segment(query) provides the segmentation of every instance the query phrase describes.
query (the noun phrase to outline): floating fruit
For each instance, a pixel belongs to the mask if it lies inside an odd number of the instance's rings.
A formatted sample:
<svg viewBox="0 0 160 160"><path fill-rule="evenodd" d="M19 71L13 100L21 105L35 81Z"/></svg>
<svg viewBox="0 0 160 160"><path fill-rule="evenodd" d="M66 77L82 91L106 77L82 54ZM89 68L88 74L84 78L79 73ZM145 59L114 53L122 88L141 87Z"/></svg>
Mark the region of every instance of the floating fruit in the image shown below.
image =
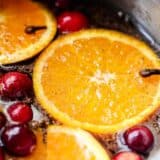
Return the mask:
<svg viewBox="0 0 160 160"><path fill-rule="evenodd" d="M36 137L34 133L29 129L25 126L21 125L14 125L10 126L7 126L2 133L1 138L5 148L6 149L11 153L14 155L19 156L26 156L32 153L34 150L36 146Z"/></svg>
<svg viewBox="0 0 160 160"><path fill-rule="evenodd" d="M98 133L114 133L132 126L141 122L146 119L159 108L160 88L160 80L159 76L155 75L144 77L139 74L141 70L148 68L153 69L160 67L158 58L150 48L144 43L134 38L119 32L106 30L94 30L90 29L88 30L82 31L66 35L54 41L40 56L35 64L34 69L33 76L35 95L42 106L48 113L61 122L68 125L81 128Z"/></svg>
<svg viewBox="0 0 160 160"><path fill-rule="evenodd" d="M110 160L108 154L98 142L97 140L93 138L93 136L85 131L78 129L71 128L62 126L50 126L48 130L47 131L47 139L46 137L47 143L47 156L46 160L74 160Z"/></svg>
<svg viewBox="0 0 160 160"><path fill-rule="evenodd" d="M25 104L21 102L16 102L18 103L15 103L11 105L7 108L8 115L10 116L11 120L17 122L18 124L22 124L27 123L32 120L33 116L33 113L31 107L26 104Z"/></svg>
<svg viewBox="0 0 160 160"><path fill-rule="evenodd" d="M125 141L129 148L135 151L142 153L146 153L150 151L153 146L154 142L154 138L152 133L150 129L145 126L135 126L137 127L133 127L129 129L124 133L124 137Z"/></svg>
<svg viewBox="0 0 160 160"><path fill-rule="evenodd" d="M60 33L68 33L81 30L82 29L83 29L88 27L88 20L86 16L82 13L77 11L64 11L66 12L62 12L57 18L58 28Z"/></svg>
<svg viewBox="0 0 160 160"><path fill-rule="evenodd" d="M39 129L35 132L35 133L37 141L35 150L29 155L27 156L19 157L15 156L12 154L7 154L6 156L6 160L12 160L10 159L19 160L45 160L47 156L46 146L46 142L45 144L44 139L42 131Z"/></svg>
<svg viewBox="0 0 160 160"><path fill-rule="evenodd" d="M23 98L23 97L31 95L32 91L32 81L27 74L22 73L18 72L9 72L5 74L1 77L0 78L0 96L3 98L8 99L12 99Z"/></svg>
<svg viewBox="0 0 160 160"><path fill-rule="evenodd" d="M124 151L122 152L121 152L115 155L112 160L143 160L143 158L137 154L133 152L128 151Z"/></svg>
<svg viewBox="0 0 160 160"><path fill-rule="evenodd" d="M1 33L0 40L0 44L1 48L0 53L0 64L8 64L18 62L32 57L39 53L42 49L44 49L53 38L56 32L56 27L57 29L55 17L51 15L48 10L41 5L37 3L30 0L10 0L4 1L1 4L1 14L0 25L1 23L0 32ZM44 28L40 28L30 34L29 35L26 31L28 27L31 28L32 27L30 26L35 27L39 26Z"/></svg>

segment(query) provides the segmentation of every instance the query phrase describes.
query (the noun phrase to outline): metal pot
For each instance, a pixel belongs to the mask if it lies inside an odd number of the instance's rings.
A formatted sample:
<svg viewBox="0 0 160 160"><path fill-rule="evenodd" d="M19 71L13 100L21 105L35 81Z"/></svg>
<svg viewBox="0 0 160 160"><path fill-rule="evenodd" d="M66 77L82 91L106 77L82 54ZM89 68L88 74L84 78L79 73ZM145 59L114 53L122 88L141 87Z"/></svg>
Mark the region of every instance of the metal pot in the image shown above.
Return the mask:
<svg viewBox="0 0 160 160"><path fill-rule="evenodd" d="M159 52L160 50L160 19L159 21L160 15L160 0L117 0L108 0L104 3L108 2L117 7L121 9L130 15L133 22L137 27L140 31L146 38L152 46L154 46Z"/></svg>

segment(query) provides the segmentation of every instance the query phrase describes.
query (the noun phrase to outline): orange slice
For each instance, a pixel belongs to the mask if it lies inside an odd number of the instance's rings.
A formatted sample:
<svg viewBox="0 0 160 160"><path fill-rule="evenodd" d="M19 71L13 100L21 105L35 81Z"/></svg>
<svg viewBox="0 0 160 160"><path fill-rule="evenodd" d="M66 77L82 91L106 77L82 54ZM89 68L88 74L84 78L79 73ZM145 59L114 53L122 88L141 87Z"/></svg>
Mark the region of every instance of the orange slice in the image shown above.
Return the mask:
<svg viewBox="0 0 160 160"><path fill-rule="evenodd" d="M47 131L46 144L45 143L44 145L42 132L38 131L36 132L37 140L37 146L35 151L30 155L26 157L15 157L7 155L6 155L5 159L8 160L12 160L10 159L17 160L71 160L69 159L76 160L110 160L108 154L96 139L90 134L85 131L79 129L75 129L67 127L59 126L50 126Z"/></svg>
<svg viewBox="0 0 160 160"><path fill-rule="evenodd" d="M51 126L50 128L49 126L47 137L47 160L93 160L110 160L110 159L107 153L103 148L90 134L85 131L79 129L75 129L61 126Z"/></svg>
<svg viewBox="0 0 160 160"><path fill-rule="evenodd" d="M35 94L44 109L51 115L65 124L82 128L93 132L102 133L113 133L134 125L144 120L158 108L160 95L160 77L156 75L144 78L138 73L145 68L159 68L160 66L159 60L152 50L144 43L136 39L121 33L115 31L103 30L93 30L91 29L67 35L58 39L49 46L39 58L36 63L34 69L33 77Z"/></svg>
<svg viewBox="0 0 160 160"><path fill-rule="evenodd" d="M0 3L0 34L1 32L0 39L0 64L7 64L21 61L32 57L38 53L45 47L48 45L48 44L53 38L56 32L56 22L54 17L52 17L50 13L43 7L41 5L30 0L1 0ZM37 30L34 34L29 34L25 33L25 28L28 26L44 26L47 28L45 29Z"/></svg>
<svg viewBox="0 0 160 160"><path fill-rule="evenodd" d="M6 160L13 160L11 159L16 160L45 160L46 158L47 153L46 148L46 144L44 144L43 139L43 134L40 130L36 132L37 142L36 148L34 152L33 150L33 153L30 155L26 157L15 157L7 155L6 156Z"/></svg>

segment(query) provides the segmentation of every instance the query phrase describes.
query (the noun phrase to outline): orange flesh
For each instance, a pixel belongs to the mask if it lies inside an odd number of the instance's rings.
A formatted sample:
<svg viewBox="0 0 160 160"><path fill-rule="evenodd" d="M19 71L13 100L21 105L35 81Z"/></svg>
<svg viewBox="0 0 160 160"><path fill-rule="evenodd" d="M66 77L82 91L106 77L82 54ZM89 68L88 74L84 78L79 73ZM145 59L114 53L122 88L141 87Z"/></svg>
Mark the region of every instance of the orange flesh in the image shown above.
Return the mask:
<svg viewBox="0 0 160 160"><path fill-rule="evenodd" d="M37 143L35 151L32 152L34 153L30 153L32 154L26 157L15 157L7 155L6 154L6 159L11 160L45 160L46 158L47 153L46 150L46 146L43 141L43 136L42 132L38 131L36 134L37 139Z"/></svg>
<svg viewBox="0 0 160 160"><path fill-rule="evenodd" d="M74 135L71 135L63 133L48 133L47 139L51 141L48 141L47 144L47 160L83 160L95 160L96 158L94 154L90 151L83 141Z"/></svg>
<svg viewBox="0 0 160 160"><path fill-rule="evenodd" d="M48 99L54 103L58 109L76 120L83 122L87 122L99 125L111 125L116 124L126 119L130 119L152 105L152 101L155 96L159 82L158 76L152 76L148 78L143 78L139 75L139 71L146 68L154 68L154 64L135 48L126 44L117 41L113 42L104 38L94 38L79 40L74 41L72 45L64 45L56 49L53 55L48 58L45 66L43 69L42 84L44 92Z"/></svg>
<svg viewBox="0 0 160 160"><path fill-rule="evenodd" d="M26 26L28 25L39 26L43 26L45 23L45 19L44 15L38 4L33 2L29 0L1 0L0 3L0 45L1 43L0 50L0 54L4 53L8 54L12 54L14 52L22 49L27 47L31 44L32 44L38 40L44 32L45 30L38 31L34 34L26 34L24 31Z"/></svg>

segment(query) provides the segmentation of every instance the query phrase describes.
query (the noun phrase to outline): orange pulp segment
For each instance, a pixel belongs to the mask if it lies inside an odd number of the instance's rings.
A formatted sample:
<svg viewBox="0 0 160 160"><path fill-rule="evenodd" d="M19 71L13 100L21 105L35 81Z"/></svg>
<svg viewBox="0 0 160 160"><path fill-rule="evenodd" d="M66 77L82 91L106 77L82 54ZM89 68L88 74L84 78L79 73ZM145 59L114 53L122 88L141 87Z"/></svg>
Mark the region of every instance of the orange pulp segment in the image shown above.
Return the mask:
<svg viewBox="0 0 160 160"><path fill-rule="evenodd" d="M107 153L103 148L90 134L85 131L79 129L75 129L61 126L50 126L47 133L47 160L93 160L108 160L110 159Z"/></svg>
<svg viewBox="0 0 160 160"><path fill-rule="evenodd" d="M77 32L60 38L54 42L44 51L35 64L33 77L35 93L37 98L45 110L57 119L67 125L80 127L93 132L106 133L112 133L124 128L127 128L144 120L158 108L160 95L160 80L159 76L151 76L144 79L139 73L140 71L147 68L159 68L159 60L152 50L144 43L134 38L118 32L106 30L100 30L89 30Z"/></svg>
<svg viewBox="0 0 160 160"><path fill-rule="evenodd" d="M43 7L41 5L30 0L1 0L0 3L0 34L1 32L0 39L0 64L7 64L21 61L29 58L32 57L38 53L45 47L48 45L48 44L53 38L56 32L56 22L53 16ZM46 26L46 29L39 30L32 34L29 34L25 33L25 28L28 26Z"/></svg>

